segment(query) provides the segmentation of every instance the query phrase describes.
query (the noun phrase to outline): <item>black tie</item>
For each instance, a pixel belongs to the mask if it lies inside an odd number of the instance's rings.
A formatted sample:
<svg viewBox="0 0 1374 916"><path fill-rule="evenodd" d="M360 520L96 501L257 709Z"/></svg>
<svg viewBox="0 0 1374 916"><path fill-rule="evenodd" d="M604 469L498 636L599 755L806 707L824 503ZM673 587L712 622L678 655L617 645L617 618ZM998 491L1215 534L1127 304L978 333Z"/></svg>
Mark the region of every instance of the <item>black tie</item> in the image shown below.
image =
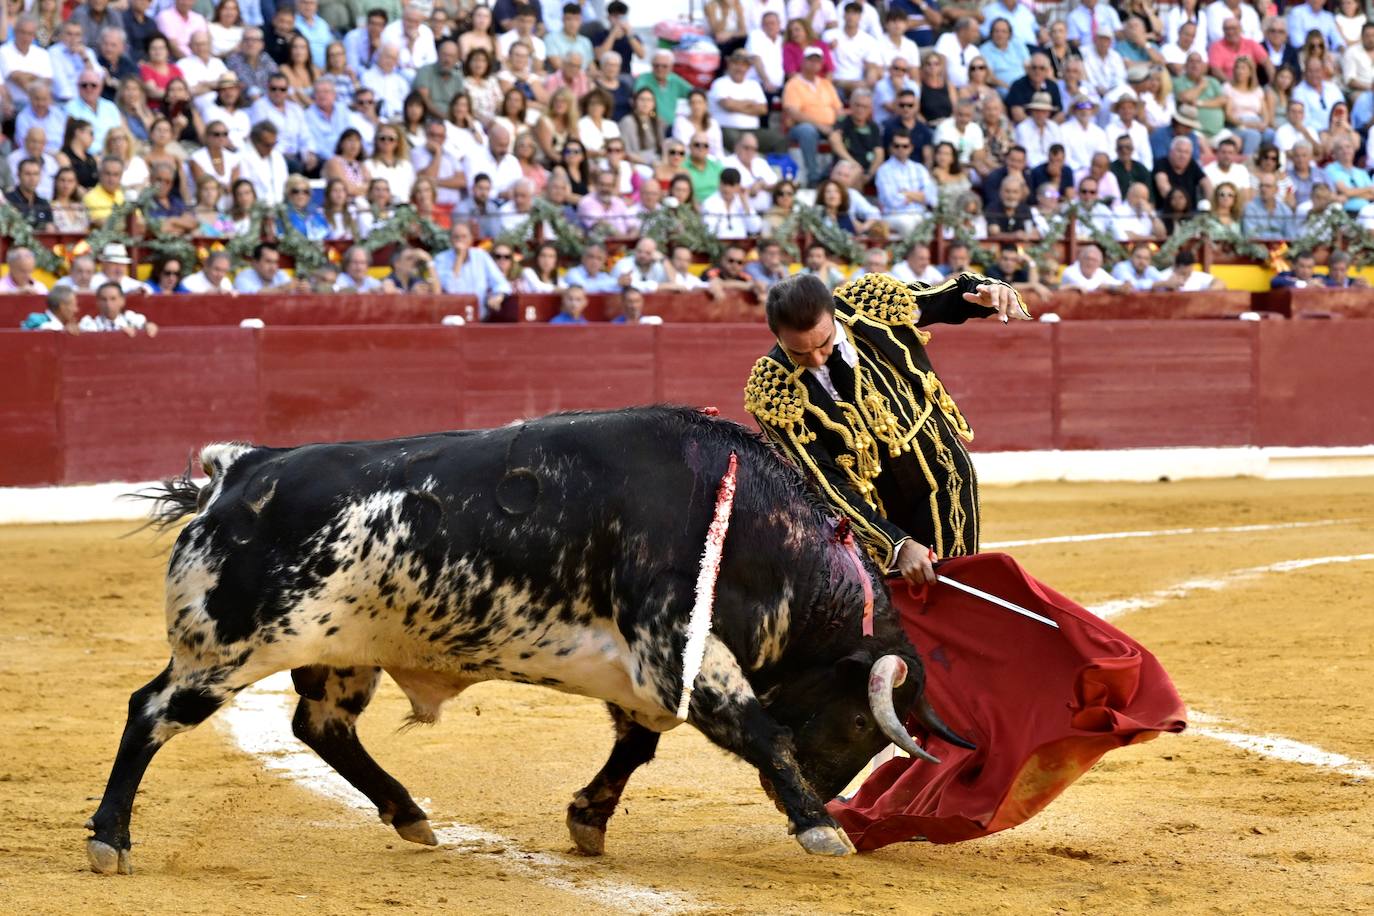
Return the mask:
<svg viewBox="0 0 1374 916"><path fill-rule="evenodd" d="M840 352L840 347L836 345L827 360L826 366L829 371L831 380L841 399L849 402L853 401L855 390L855 372L845 361Z"/></svg>

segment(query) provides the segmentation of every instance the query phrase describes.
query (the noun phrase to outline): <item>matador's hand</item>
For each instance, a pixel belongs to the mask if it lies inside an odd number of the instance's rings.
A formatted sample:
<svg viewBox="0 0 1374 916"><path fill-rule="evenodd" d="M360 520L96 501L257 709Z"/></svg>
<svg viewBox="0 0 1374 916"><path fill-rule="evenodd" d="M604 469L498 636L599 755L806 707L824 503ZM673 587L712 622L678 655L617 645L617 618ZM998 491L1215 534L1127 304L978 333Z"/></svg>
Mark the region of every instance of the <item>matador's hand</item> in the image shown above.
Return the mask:
<svg viewBox="0 0 1374 916"><path fill-rule="evenodd" d="M896 560L898 571L909 582L918 586L935 583L936 579L932 561L933 552L911 539L902 541Z"/></svg>
<svg viewBox="0 0 1374 916"><path fill-rule="evenodd" d="M1002 322L1006 324L1011 317L1020 320L1030 320L1031 316L1021 303L1016 291L1008 285L989 283L978 286L974 292L964 293L964 298L968 301L981 306L995 309Z"/></svg>

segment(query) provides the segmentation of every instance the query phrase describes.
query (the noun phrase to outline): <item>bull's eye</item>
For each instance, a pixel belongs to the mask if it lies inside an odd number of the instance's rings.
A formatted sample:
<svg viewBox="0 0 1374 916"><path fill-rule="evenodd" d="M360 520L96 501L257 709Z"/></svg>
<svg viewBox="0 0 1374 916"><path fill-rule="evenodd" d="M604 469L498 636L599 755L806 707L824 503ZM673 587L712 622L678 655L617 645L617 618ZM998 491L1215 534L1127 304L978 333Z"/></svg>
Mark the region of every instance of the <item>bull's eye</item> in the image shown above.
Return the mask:
<svg viewBox="0 0 1374 916"><path fill-rule="evenodd" d="M867 728L868 722L865 716L861 714L857 714L854 719L854 723L855 729L861 731Z"/></svg>

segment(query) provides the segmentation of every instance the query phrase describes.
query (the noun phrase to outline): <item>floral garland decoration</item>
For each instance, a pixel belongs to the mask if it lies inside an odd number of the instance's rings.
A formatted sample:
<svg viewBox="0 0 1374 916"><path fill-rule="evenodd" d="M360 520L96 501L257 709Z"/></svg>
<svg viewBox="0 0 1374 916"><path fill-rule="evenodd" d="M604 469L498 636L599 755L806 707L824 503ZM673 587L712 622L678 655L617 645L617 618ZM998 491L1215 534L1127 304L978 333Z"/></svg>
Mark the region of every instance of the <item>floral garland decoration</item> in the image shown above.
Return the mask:
<svg viewBox="0 0 1374 916"><path fill-rule="evenodd" d="M809 234L815 242L821 245L831 254L849 263L861 263L866 249L858 243L853 235L825 219L824 210L818 206L797 205L783 220L770 236L779 243L790 258L799 260L800 254L796 240L804 234Z"/></svg>
<svg viewBox="0 0 1374 916"><path fill-rule="evenodd" d="M588 232L568 219L561 206L541 198L534 201L528 217L519 224L498 234L493 240L493 245L506 245L529 256L533 254L537 244L547 240L555 246L560 256L575 259L580 258L583 250L590 242L600 242L609 236L609 229L601 224ZM537 231L541 226L547 231L543 236Z"/></svg>
<svg viewBox="0 0 1374 916"><path fill-rule="evenodd" d="M661 206L642 219L640 232L641 237L653 239L665 256L671 252L673 246L684 245L695 254L705 255L713 263L725 249L723 245L706 226L699 213L693 207L675 206Z"/></svg>
<svg viewBox="0 0 1374 916"><path fill-rule="evenodd" d="M421 217L413 205L404 203L395 207L392 216L374 227L359 244L371 254L393 245L406 245L414 238L420 247L432 254L437 254L450 248L449 233L432 220Z"/></svg>
<svg viewBox="0 0 1374 916"><path fill-rule="evenodd" d="M1210 213L1202 213L1176 226L1174 231L1155 254L1153 259L1155 266L1161 269L1171 267L1178 253L1200 239L1209 240L1212 244L1227 247L1239 257L1256 261L1266 265L1270 265L1271 255L1267 246L1247 238L1240 226L1226 226Z"/></svg>
<svg viewBox="0 0 1374 916"><path fill-rule="evenodd" d="M36 268L55 275L65 266L64 260L48 247L37 241L32 227L16 208L7 202L0 205L0 236L9 240L11 247L26 247L34 253Z"/></svg>
<svg viewBox="0 0 1374 916"><path fill-rule="evenodd" d="M1355 267L1364 267L1374 264L1374 235L1337 203L1333 203L1315 216L1309 216L1300 235L1288 246L1286 254L1291 258L1311 252L1322 246L1339 247L1343 241Z"/></svg>
<svg viewBox="0 0 1374 916"><path fill-rule="evenodd" d="M1074 222L1076 241L1094 244L1102 251L1105 263L1115 263L1126 259L1129 255L1127 249L1109 233L1097 226L1089 217L1088 211L1075 201L1066 206L1049 224L1049 231L1027 251L1040 270L1049 273L1059 266L1049 258L1067 234L1069 223Z"/></svg>

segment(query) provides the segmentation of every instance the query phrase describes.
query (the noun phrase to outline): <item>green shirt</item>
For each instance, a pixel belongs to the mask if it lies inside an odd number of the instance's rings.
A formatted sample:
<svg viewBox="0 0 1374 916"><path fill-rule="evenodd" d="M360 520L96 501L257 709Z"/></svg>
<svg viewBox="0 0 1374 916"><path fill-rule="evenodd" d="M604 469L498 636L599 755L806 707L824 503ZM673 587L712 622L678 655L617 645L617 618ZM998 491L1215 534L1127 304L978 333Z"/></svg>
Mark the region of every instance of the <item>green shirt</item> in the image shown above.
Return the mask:
<svg viewBox="0 0 1374 916"><path fill-rule="evenodd" d="M1210 75L1203 78L1205 87L1198 99L1199 120L1202 125L1202 134L1211 137L1221 132L1225 127L1225 107L1202 107L1200 103L1222 97L1224 93L1220 82ZM1174 86L1176 101L1178 93L1191 90L1196 84L1185 75L1180 75L1174 79Z"/></svg>
<svg viewBox="0 0 1374 916"><path fill-rule="evenodd" d="M706 198L716 193L719 187L720 176L723 170L723 165L717 160L708 158L706 165L699 170L689 157L684 164L683 171L690 177L693 188L693 195L698 210Z"/></svg>
<svg viewBox="0 0 1374 916"><path fill-rule="evenodd" d="M653 76L652 71L641 75L634 84L634 93L644 88L648 88L654 93L659 121L669 126L675 120L678 101L687 98L694 87L678 74L670 72L666 87L660 86Z"/></svg>
<svg viewBox="0 0 1374 916"><path fill-rule="evenodd" d="M422 66L416 72L412 88L417 91L427 89L431 104L446 116L453 98L463 91L464 81L461 69L456 66L446 76L442 74L437 62Z"/></svg>

